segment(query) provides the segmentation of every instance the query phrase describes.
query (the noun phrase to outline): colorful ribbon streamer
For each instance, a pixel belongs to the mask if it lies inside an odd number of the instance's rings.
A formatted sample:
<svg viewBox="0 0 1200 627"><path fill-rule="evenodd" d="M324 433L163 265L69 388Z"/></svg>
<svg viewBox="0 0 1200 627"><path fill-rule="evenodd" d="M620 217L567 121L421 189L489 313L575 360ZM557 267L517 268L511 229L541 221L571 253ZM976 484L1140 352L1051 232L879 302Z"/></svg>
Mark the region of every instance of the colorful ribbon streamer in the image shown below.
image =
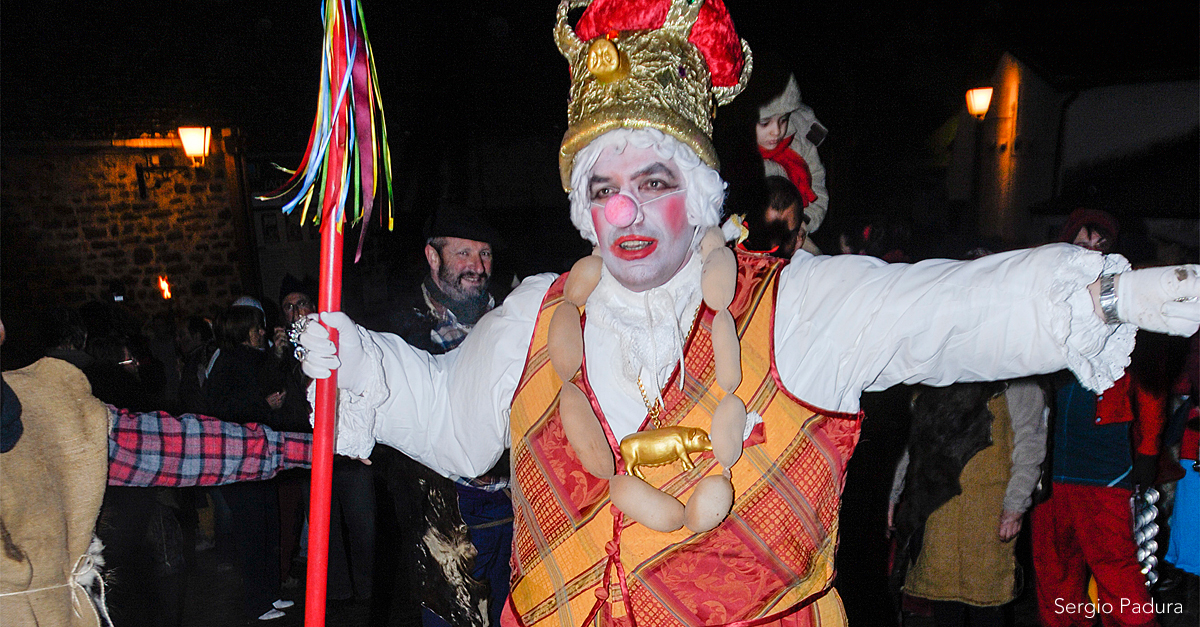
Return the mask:
<svg viewBox="0 0 1200 627"><path fill-rule="evenodd" d="M258 198L262 201L290 197L282 209L287 215L301 205L301 224L308 218L314 200L323 210L312 214L313 224L343 226L348 204L352 223L364 222L356 251L355 262L361 257L366 222L370 220L377 195L385 187L389 231L393 228L391 164L384 116L373 55L360 4L355 0L326 0L323 5L325 31L317 110L307 146L300 165L280 188ZM327 202L330 194L336 202Z"/></svg>

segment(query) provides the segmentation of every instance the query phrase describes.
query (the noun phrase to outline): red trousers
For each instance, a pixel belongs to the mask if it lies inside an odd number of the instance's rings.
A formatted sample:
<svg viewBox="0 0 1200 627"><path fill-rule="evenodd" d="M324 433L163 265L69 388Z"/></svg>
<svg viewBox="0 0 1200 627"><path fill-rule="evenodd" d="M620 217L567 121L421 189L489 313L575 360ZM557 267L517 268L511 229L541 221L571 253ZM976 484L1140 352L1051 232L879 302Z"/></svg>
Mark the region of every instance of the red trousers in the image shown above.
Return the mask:
<svg viewBox="0 0 1200 627"><path fill-rule="evenodd" d="M1138 563L1131 530L1130 493L1128 489L1055 483L1051 498L1035 508L1032 514L1032 545L1040 622L1047 627L1092 626L1097 614L1105 626L1157 625L1150 596ZM1094 605L1087 596L1089 572L1096 578L1098 589L1098 600Z"/></svg>

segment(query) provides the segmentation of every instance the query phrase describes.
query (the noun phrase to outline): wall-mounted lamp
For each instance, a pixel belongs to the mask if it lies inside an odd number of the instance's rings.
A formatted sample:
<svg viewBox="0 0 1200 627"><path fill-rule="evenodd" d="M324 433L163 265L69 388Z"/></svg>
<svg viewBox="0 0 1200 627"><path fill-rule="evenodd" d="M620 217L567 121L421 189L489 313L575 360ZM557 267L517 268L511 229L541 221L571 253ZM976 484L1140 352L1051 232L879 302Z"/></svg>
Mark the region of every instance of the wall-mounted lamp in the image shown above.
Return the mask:
<svg viewBox="0 0 1200 627"><path fill-rule="evenodd" d="M971 194L972 206L978 211L982 199L981 188L981 160L983 141L983 131L982 124L978 124L973 127L974 144L972 156L972 175ZM967 112L979 121L983 120L988 110L993 92L993 87L988 86L969 89L966 93Z"/></svg>
<svg viewBox="0 0 1200 627"><path fill-rule="evenodd" d="M181 126L177 131L182 144L185 155L192 159L194 165L203 166L205 158L209 152L211 137L211 127L187 127Z"/></svg>
<svg viewBox="0 0 1200 627"><path fill-rule="evenodd" d="M967 91L966 95L967 111L974 117L980 120L984 119L989 107L993 92L993 87L979 87Z"/></svg>
<svg viewBox="0 0 1200 627"><path fill-rule="evenodd" d="M158 178L153 185L154 190L161 187L170 177L173 172L185 171L204 166L204 158L209 154L211 138L211 127L178 127L178 136L185 154L192 162L192 166L166 166L157 164L157 157L154 163L143 165L139 163L136 167L140 198L144 199L148 197L147 175L154 175Z"/></svg>

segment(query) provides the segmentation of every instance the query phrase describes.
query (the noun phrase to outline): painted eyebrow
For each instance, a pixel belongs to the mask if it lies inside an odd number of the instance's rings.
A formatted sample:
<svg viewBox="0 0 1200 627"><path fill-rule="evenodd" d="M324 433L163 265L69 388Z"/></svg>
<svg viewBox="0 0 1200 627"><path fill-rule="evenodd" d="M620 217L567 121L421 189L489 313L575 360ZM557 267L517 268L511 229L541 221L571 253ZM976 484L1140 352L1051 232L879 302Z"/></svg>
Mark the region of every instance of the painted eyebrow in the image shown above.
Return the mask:
<svg viewBox="0 0 1200 627"><path fill-rule="evenodd" d="M677 178L675 175L667 166L660 162L656 162L635 173L631 178L637 179L652 174L663 174L667 176L673 181Z"/></svg>
<svg viewBox="0 0 1200 627"><path fill-rule="evenodd" d="M677 177L666 165L661 162L655 162L633 174L631 178L636 179L653 174L662 174L670 178L672 182L676 181ZM599 175L592 175L588 183L589 190L595 185L611 183L613 179L610 177Z"/></svg>
<svg viewBox="0 0 1200 627"><path fill-rule="evenodd" d="M609 177L597 175L592 175L588 182L588 188L591 189L595 185L599 183L609 183L613 180Z"/></svg>

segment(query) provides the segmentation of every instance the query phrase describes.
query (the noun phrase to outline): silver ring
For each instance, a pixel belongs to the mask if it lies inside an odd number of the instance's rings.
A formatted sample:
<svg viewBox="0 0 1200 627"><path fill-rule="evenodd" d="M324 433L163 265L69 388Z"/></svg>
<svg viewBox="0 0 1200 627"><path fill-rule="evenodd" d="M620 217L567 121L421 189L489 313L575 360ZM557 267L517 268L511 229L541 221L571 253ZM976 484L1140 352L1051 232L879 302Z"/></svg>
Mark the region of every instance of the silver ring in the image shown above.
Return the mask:
<svg viewBox="0 0 1200 627"><path fill-rule="evenodd" d="M294 349L293 353L297 361L304 361L308 353L308 349L302 345L297 344Z"/></svg>
<svg viewBox="0 0 1200 627"><path fill-rule="evenodd" d="M305 316L297 319L291 326L288 332L288 337L291 342L298 345L300 336L304 331L308 323L308 318Z"/></svg>

